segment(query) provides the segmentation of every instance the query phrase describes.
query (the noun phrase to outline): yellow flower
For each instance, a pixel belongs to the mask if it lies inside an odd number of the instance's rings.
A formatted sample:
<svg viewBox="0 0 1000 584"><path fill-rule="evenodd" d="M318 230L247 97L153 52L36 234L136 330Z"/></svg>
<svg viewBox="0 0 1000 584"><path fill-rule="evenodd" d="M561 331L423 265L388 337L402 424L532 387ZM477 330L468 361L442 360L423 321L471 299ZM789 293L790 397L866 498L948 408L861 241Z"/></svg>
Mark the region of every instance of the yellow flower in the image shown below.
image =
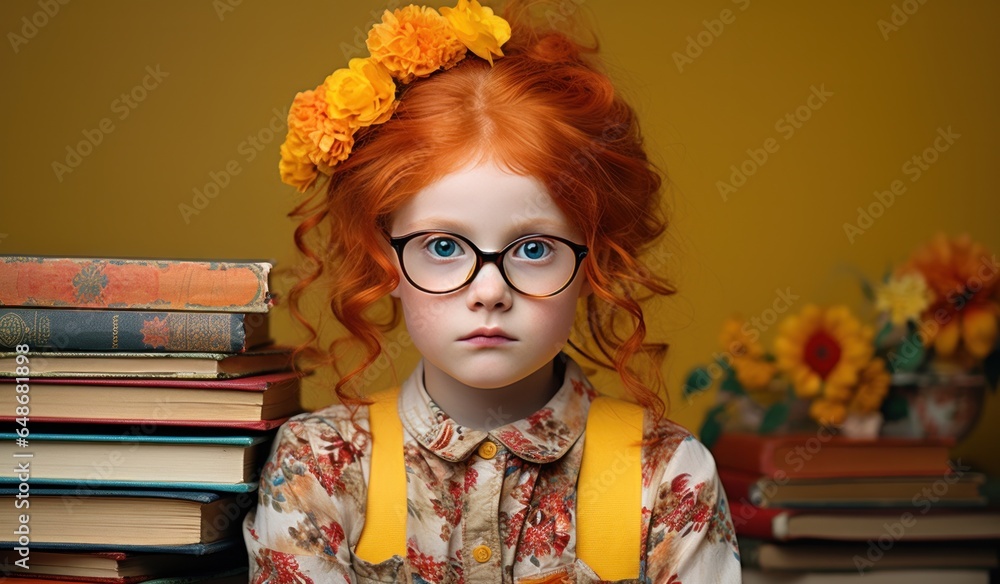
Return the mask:
<svg viewBox="0 0 1000 584"><path fill-rule="evenodd" d="M719 338L719 342L722 349L734 357L744 357L761 358L765 353L764 347L759 341L759 333L753 336L747 332L745 320L737 315L726 320L723 324Z"/></svg>
<svg viewBox="0 0 1000 584"><path fill-rule="evenodd" d="M859 380L855 389L845 388L838 389L835 396L826 394L813 400L809 408L809 415L820 424L830 426L837 426L843 423L849 413L866 413L878 411L888 391L890 383L890 374L886 371L884 359L874 358L862 369L859 375Z"/></svg>
<svg viewBox="0 0 1000 584"><path fill-rule="evenodd" d="M891 322L898 326L904 325L908 320L917 320L922 313L934 300L934 294L928 287L926 281L919 272L906 272L893 277L887 282L876 288L876 310L889 312Z"/></svg>
<svg viewBox="0 0 1000 584"><path fill-rule="evenodd" d="M456 8L442 7L439 12L448 20L460 41L470 50L481 58L487 60L492 65L494 56L503 57L501 46L511 37L511 30L508 22L499 16L495 16L491 8L481 6L477 0L459 0Z"/></svg>
<svg viewBox="0 0 1000 584"><path fill-rule="evenodd" d="M336 164L347 158L353 146L353 132L344 120L332 120L327 113L328 107L324 98L325 90L321 85L317 90L311 90L297 94L289 111L288 120L288 129L285 142L281 145L281 159L279 166L282 181L293 186L303 192L311 186L317 177L317 170L329 175Z"/></svg>
<svg viewBox="0 0 1000 584"><path fill-rule="evenodd" d="M731 317L724 322L720 336L719 341L724 351L731 356L737 379L744 388L749 391L767 388L776 371L774 364L764 359L765 349L756 337L748 334L744 320L739 317Z"/></svg>
<svg viewBox="0 0 1000 584"><path fill-rule="evenodd" d="M324 85L329 117L336 120L345 120L351 128L383 123L390 118L395 109L395 84L388 69L371 58L352 58L349 63L349 67L339 69L325 79Z"/></svg>
<svg viewBox="0 0 1000 584"><path fill-rule="evenodd" d="M848 406L850 411L863 413L878 411L888 392L891 379L889 373L886 369L884 360L880 358L875 358L861 371L858 385L855 393Z"/></svg>
<svg viewBox="0 0 1000 584"><path fill-rule="evenodd" d="M375 24L369 33L366 43L372 58L387 67L391 74L405 84L418 77L426 76L440 69L448 70L465 57L466 48L454 33L448 21L431 7L410 5L392 12L384 11L381 24Z"/></svg>
<svg viewBox="0 0 1000 584"><path fill-rule="evenodd" d="M767 389L777 370L776 366L771 362L764 360L742 358L734 360L734 367L737 379L744 388L748 391L753 391Z"/></svg>
<svg viewBox="0 0 1000 584"><path fill-rule="evenodd" d="M790 315L781 322L775 345L778 368L787 373L791 379L798 396L806 398L822 395L839 399L857 383L859 370L869 362L874 351L872 343L873 333L871 327L862 325L850 312L846 306L834 306L825 309L809 304L797 315Z"/></svg>
<svg viewBox="0 0 1000 584"><path fill-rule="evenodd" d="M310 161L306 153L307 148L299 136L290 132L285 141L280 147L281 159L279 163L279 170L282 182L295 187L301 192L305 192L313 183L317 176L316 166Z"/></svg>
<svg viewBox="0 0 1000 584"><path fill-rule="evenodd" d="M847 415L847 409L845 404L840 401L821 398L815 400L810 404L809 411L809 415L823 426L837 426L843 423Z"/></svg>

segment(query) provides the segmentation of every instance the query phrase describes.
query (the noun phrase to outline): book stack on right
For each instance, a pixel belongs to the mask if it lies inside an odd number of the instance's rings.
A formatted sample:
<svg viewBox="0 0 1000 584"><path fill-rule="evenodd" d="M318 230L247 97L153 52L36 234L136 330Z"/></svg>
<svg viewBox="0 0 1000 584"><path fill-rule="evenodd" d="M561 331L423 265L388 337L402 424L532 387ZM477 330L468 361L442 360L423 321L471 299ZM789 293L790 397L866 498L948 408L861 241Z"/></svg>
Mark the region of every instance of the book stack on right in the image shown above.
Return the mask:
<svg viewBox="0 0 1000 584"><path fill-rule="evenodd" d="M163 259L0 256L0 419L5 425L0 435L0 493L0 560L10 583L41 577L73 582L246 582L247 559L240 529L241 518L257 501L258 476L277 426L299 411L300 376L291 370L291 349L274 345L269 333L268 314L272 301L268 286L269 263Z"/></svg>
<svg viewBox="0 0 1000 584"><path fill-rule="evenodd" d="M855 440L823 432L807 435L761 435L745 433L723 433L711 448L727 495L740 547L744 584L832 584L863 581L868 584L989 584L991 570L998 566L997 543L1000 538L1000 512L989 508L980 492L985 477L949 459L949 443L897 439Z"/></svg>

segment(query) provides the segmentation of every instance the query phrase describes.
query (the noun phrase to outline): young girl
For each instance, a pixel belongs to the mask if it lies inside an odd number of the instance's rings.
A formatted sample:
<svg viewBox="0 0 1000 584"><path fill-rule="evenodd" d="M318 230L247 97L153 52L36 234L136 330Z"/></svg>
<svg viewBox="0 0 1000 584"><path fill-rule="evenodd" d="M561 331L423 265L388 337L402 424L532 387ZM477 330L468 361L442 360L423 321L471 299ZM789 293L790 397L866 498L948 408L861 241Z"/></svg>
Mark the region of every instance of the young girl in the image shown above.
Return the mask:
<svg viewBox="0 0 1000 584"><path fill-rule="evenodd" d="M738 554L727 504L710 453L686 431L663 417L660 369L667 345L646 343L640 288L665 296L675 291L638 259L666 229L659 211L661 178L645 154L634 111L621 99L588 50L563 33L535 28L530 9L510 3L502 18L473 0L460 0L455 8L416 7L387 11L366 39L371 57L352 60L315 90L296 95L280 167L282 179L313 196L292 213L304 218L296 233L297 246L315 263L315 271L291 291L293 313L316 335L297 309L298 298L322 275L329 279L331 311L366 352L362 364L342 377L334 388L342 403L293 418L282 427L260 480L259 506L243 523L253 582L663 582L693 584L740 581ZM408 378L390 391L358 391L364 372L383 355L383 334L396 327L401 306L408 336L423 357ZM616 370L634 403L599 396L576 359L562 351L568 343L585 361ZM378 321L368 309L389 302L391 318ZM565 3L549 6L540 20L566 14ZM304 242L313 230L326 232L317 247Z"/></svg>

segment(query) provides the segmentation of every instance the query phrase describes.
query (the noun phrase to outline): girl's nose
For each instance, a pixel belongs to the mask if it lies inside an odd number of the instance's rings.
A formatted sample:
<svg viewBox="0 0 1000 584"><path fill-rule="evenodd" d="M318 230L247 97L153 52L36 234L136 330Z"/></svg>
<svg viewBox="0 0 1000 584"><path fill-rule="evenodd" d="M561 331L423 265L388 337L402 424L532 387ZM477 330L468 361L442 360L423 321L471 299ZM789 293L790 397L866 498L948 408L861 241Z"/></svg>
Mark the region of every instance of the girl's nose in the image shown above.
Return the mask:
<svg viewBox="0 0 1000 584"><path fill-rule="evenodd" d="M470 309L481 307L491 310L496 309L504 310L510 307L514 291L509 287L495 264L487 262L469 285L467 297L467 302Z"/></svg>

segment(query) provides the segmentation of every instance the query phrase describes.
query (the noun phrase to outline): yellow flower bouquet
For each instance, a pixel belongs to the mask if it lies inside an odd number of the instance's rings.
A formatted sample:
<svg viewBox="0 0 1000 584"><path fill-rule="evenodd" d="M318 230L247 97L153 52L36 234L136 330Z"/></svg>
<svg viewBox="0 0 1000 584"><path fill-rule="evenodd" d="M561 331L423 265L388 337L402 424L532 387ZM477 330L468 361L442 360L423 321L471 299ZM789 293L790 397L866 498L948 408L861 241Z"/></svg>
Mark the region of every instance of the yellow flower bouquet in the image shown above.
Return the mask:
<svg viewBox="0 0 1000 584"><path fill-rule="evenodd" d="M724 321L719 340L722 352L716 352L712 364L694 367L685 382L686 397L717 385L719 401L708 413L702 428L702 439L710 443L725 429L766 433L803 430L818 425L840 429L847 436L875 438L878 434L919 438L961 439L977 421L986 387L996 388L1000 374L1000 348L996 342L1000 309L1000 267L995 256L965 235L950 239L940 233L895 270L889 270L876 286L863 277L860 284L874 315L870 323L858 318L846 305L820 306L812 303L779 321L771 351L766 350L755 327L737 314Z"/></svg>

